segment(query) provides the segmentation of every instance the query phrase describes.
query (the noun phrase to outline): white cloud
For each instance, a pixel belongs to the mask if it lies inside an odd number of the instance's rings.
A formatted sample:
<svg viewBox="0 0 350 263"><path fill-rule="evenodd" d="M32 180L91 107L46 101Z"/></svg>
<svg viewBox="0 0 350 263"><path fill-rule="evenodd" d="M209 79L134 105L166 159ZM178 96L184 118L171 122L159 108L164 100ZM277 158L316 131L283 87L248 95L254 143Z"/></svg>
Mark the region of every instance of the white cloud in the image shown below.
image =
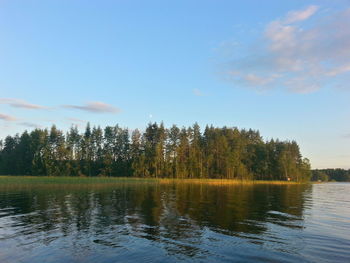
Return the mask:
<svg viewBox="0 0 350 263"><path fill-rule="evenodd" d="M204 95L201 90L200 90L196 88L194 90L193 88L193 93L194 95L199 97L204 96Z"/></svg>
<svg viewBox="0 0 350 263"><path fill-rule="evenodd" d="M305 9L297 11L292 11L287 14L284 20L284 23L287 24L298 22L302 21L307 19L316 13L318 9L318 6L313 5L311 6L310 6Z"/></svg>
<svg viewBox="0 0 350 263"><path fill-rule="evenodd" d="M261 77L251 73L244 76L243 75L243 79L247 81L249 84L262 86L270 83L274 80L273 76L267 78L265 77Z"/></svg>
<svg viewBox="0 0 350 263"><path fill-rule="evenodd" d="M23 100L10 98L0 98L0 104L6 104L12 106L10 107L21 108L36 110L42 109L46 109L48 108L40 105L38 105L29 103Z"/></svg>
<svg viewBox="0 0 350 263"><path fill-rule="evenodd" d="M345 73L349 71L350 71L350 64L346 65L343 65L337 68L335 68L331 70L328 72L327 73L328 76L336 76L340 74Z"/></svg>
<svg viewBox="0 0 350 263"><path fill-rule="evenodd" d="M111 105L101 102L89 102L82 106L76 105L63 105L64 108L76 109L90 112L95 113L117 113L121 110Z"/></svg>
<svg viewBox="0 0 350 263"><path fill-rule="evenodd" d="M226 76L229 80L237 84L257 89L276 88L274 87L284 88L292 92L305 93L316 91L326 85L332 86L342 86L347 85L350 74L350 25L350 8L346 10L325 15L320 15L309 23L309 21L316 13L319 7L315 6L310 6L302 10L289 12L285 17L272 21L266 25L264 31L261 32L262 38L256 41L246 53L246 57L238 57L233 59L229 64Z"/></svg>
<svg viewBox="0 0 350 263"><path fill-rule="evenodd" d="M0 113L0 120L9 121L15 121L18 119L13 116L4 114L3 114Z"/></svg>

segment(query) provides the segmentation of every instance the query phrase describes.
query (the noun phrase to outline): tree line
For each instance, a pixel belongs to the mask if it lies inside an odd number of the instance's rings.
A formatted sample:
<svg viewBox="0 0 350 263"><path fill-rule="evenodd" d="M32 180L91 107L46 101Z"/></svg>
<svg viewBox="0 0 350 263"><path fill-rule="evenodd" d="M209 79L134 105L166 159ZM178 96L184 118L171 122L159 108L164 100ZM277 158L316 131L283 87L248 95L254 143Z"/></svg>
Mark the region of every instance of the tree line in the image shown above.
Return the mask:
<svg viewBox="0 0 350 263"><path fill-rule="evenodd" d="M335 181L346 182L350 182L350 168L349 170L337 168L338 169L318 169L312 170L312 176L311 180L314 181Z"/></svg>
<svg viewBox="0 0 350 263"><path fill-rule="evenodd" d="M49 129L36 129L30 132L24 131L21 135L7 136L0 144L0 174L7 175L79 176L124 176L163 178L206 178L305 181L310 179L311 173L309 161L301 155L298 144L294 141L264 140L260 135L259 131L225 127L221 128L206 126L202 133L197 123L189 127L180 128L175 125L166 129L163 124L149 123L144 132L137 129L131 131L120 126L92 127L88 123L84 132L80 132L76 126L72 126L69 131L65 133L54 125Z"/></svg>

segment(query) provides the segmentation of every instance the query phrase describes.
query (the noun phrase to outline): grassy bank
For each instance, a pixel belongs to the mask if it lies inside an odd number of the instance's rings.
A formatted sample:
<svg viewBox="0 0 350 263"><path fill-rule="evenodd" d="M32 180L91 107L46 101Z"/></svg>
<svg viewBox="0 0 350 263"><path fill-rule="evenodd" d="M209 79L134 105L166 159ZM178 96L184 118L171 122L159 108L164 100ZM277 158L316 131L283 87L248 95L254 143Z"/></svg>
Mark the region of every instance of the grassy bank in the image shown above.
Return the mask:
<svg viewBox="0 0 350 263"><path fill-rule="evenodd" d="M19 185L36 184L41 185L54 184L77 185L97 185L95 184L102 185L107 184L111 185L115 184L136 183L156 183L163 184L184 183L201 184L220 185L243 184L298 184L297 182L279 181L242 180L232 179L173 179L151 178L139 178L117 177L66 177L26 176L0 176L0 185Z"/></svg>

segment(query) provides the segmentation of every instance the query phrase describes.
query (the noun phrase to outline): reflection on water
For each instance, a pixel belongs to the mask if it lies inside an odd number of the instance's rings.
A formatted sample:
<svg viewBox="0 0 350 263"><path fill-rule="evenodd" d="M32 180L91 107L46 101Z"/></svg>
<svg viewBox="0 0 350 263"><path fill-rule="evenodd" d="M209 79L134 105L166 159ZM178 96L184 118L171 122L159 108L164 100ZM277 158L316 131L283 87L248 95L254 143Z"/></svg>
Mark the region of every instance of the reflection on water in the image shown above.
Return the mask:
<svg viewBox="0 0 350 263"><path fill-rule="evenodd" d="M63 189L58 186L15 188L0 187L0 262L174 262L180 260L206 262L262 261L267 262L327 262L327 260L342 262L350 261L350 206L349 202L350 184L294 185L237 185L217 186L201 184L183 184L131 183L118 186L108 187L77 186Z"/></svg>

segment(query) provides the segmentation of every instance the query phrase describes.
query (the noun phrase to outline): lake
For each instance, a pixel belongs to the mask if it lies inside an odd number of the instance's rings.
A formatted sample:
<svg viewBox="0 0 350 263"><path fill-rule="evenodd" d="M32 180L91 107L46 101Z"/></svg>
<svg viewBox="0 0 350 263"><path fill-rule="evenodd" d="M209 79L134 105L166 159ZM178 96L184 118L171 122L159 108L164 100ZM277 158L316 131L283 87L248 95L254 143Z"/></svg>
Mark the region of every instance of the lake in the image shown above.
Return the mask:
<svg viewBox="0 0 350 263"><path fill-rule="evenodd" d="M92 262L96 263L123 262L176 262L180 261L193 262L350 262L350 184L342 183L273 185L261 184L214 185L189 183L169 183L140 182L107 185L0 185L0 263L10 263Z"/></svg>

